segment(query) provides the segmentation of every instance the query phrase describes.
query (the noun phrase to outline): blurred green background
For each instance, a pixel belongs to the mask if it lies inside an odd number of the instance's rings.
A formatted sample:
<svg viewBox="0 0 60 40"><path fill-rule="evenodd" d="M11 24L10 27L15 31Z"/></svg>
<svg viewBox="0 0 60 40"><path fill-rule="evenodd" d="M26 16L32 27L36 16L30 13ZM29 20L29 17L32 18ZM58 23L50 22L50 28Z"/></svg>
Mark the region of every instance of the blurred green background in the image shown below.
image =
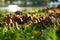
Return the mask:
<svg viewBox="0 0 60 40"><path fill-rule="evenodd" d="M46 3L53 2L59 2L59 0L0 0L0 6L8 6L10 4L15 4L21 7L21 6L25 6L23 7L28 6L33 6L31 7L35 6L33 7L38 6L46 6L48 4Z"/></svg>

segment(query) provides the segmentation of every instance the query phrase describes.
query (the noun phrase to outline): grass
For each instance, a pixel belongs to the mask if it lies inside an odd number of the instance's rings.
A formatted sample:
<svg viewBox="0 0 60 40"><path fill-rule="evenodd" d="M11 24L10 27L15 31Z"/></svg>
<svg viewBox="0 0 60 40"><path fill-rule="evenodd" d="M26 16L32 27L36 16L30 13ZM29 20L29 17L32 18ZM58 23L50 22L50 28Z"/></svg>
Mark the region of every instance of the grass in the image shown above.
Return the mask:
<svg viewBox="0 0 60 40"><path fill-rule="evenodd" d="M3 26L5 27L0 27L0 40L57 40L56 30L54 28L48 27L49 28L42 30L37 29L39 30L36 30L36 28L38 26L32 27L34 28L28 27L27 26L23 29L18 26L13 27L7 26Z"/></svg>

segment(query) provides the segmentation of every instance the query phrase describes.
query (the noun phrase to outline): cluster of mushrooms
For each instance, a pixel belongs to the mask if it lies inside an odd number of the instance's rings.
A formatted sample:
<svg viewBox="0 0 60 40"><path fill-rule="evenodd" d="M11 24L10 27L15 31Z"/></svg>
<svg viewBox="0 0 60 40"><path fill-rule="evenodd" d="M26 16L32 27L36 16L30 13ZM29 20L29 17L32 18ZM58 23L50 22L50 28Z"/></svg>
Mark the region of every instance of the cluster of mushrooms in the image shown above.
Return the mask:
<svg viewBox="0 0 60 40"><path fill-rule="evenodd" d="M3 23L6 25L11 25L12 27L12 25L16 26L17 24L22 25L26 24L29 25L33 25L38 24L43 26L44 25L51 25L55 23L59 25L60 25L60 13L56 13L52 10L49 9L48 11L48 15L46 17L44 13L41 14L37 16L36 15L32 13L32 15L28 14L22 15L16 15L20 12L19 11L15 12L17 14L12 14L8 15L4 18Z"/></svg>

